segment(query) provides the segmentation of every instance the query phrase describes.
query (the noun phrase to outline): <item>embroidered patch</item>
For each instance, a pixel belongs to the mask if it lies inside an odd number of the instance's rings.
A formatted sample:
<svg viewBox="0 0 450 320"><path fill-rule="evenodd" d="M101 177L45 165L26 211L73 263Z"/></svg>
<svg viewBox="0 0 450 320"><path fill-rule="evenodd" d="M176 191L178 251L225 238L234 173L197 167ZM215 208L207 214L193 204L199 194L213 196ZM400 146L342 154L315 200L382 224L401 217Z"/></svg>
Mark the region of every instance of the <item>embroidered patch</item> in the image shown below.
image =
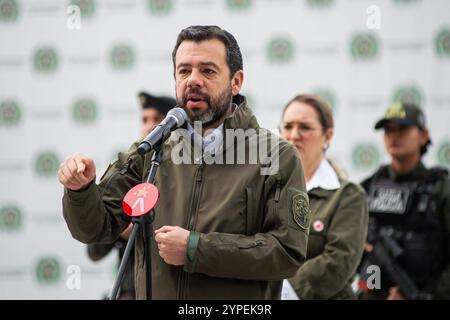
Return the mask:
<svg viewBox="0 0 450 320"><path fill-rule="evenodd" d="M394 184L388 185L378 184L380 185L374 184L371 188L369 192L369 198L368 204L370 212L383 213L388 213L398 215L402 215L406 213L407 206L410 193L409 188L405 186L395 185Z"/></svg>
<svg viewBox="0 0 450 320"><path fill-rule="evenodd" d="M308 201L305 196L300 193L301 194L296 194L292 196L291 210L293 217L293 219L296 223L299 226L303 229L307 230L309 229L310 221L310 207Z"/></svg>

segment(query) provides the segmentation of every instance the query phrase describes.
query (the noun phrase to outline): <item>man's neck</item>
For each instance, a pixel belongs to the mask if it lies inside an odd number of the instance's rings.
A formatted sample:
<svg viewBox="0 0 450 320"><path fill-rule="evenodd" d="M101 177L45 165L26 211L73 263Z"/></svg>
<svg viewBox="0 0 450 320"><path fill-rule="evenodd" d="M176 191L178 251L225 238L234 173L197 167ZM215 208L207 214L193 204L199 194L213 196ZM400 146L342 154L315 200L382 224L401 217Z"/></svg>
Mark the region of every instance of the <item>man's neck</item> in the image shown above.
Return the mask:
<svg viewBox="0 0 450 320"><path fill-rule="evenodd" d="M391 164L393 171L397 174L405 174L410 172L414 170L417 166L420 161L420 154L416 154L413 156L411 156L403 158L392 158L392 162Z"/></svg>

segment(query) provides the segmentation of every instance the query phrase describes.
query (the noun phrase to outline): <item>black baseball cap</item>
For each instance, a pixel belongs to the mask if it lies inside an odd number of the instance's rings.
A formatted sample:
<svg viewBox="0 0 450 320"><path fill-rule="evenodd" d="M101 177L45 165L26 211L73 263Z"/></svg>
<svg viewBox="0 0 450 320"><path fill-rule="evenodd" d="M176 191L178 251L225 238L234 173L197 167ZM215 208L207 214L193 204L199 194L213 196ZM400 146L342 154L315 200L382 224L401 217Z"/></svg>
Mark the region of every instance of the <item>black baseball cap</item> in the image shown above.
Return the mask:
<svg viewBox="0 0 450 320"><path fill-rule="evenodd" d="M142 108L142 109L153 108L157 109L160 112L165 115L167 114L169 110L176 106L176 100L170 97L164 96L154 96L146 92L140 92L138 95Z"/></svg>
<svg viewBox="0 0 450 320"><path fill-rule="evenodd" d="M425 120L425 116L421 109L416 105L412 103L400 102L395 102L387 109L385 113L383 118L378 121L375 125L375 129L377 130L385 127L387 123L396 123L403 126L416 126L422 129L426 129Z"/></svg>

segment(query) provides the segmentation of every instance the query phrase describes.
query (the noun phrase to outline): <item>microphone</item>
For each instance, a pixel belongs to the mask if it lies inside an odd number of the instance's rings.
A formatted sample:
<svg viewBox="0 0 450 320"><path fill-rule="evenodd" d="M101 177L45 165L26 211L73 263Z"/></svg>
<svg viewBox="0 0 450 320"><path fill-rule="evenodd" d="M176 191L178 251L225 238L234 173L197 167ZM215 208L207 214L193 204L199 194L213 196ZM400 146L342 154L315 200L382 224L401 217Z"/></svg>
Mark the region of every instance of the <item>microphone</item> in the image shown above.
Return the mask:
<svg viewBox="0 0 450 320"><path fill-rule="evenodd" d="M170 135L171 132L184 124L187 119L187 114L181 107L177 107L170 110L164 120L147 135L141 143L137 149L138 154L143 155L161 146Z"/></svg>

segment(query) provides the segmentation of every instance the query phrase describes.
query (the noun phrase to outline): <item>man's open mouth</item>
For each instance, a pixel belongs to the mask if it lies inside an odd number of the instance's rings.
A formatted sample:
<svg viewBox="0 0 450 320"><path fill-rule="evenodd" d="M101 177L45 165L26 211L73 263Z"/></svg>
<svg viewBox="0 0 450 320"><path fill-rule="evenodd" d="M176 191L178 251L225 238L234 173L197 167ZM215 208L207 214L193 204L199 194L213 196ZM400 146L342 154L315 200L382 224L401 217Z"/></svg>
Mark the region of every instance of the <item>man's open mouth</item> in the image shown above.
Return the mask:
<svg viewBox="0 0 450 320"><path fill-rule="evenodd" d="M190 101L194 103L201 102L201 101L205 101L205 98L203 96L194 94L190 94L189 96L188 94L188 101Z"/></svg>

